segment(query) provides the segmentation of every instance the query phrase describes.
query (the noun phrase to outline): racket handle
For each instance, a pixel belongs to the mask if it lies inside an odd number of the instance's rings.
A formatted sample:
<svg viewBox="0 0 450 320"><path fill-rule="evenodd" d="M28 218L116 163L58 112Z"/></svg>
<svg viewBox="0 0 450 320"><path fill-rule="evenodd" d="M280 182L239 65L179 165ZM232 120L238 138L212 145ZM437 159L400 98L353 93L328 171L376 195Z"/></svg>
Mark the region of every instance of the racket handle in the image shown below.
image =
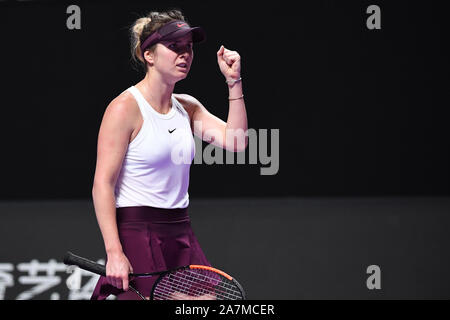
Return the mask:
<svg viewBox="0 0 450 320"><path fill-rule="evenodd" d="M104 276L106 276L106 267L93 261L87 259L76 255L70 252L67 252L64 258L63 262L67 265L75 265L85 270Z"/></svg>

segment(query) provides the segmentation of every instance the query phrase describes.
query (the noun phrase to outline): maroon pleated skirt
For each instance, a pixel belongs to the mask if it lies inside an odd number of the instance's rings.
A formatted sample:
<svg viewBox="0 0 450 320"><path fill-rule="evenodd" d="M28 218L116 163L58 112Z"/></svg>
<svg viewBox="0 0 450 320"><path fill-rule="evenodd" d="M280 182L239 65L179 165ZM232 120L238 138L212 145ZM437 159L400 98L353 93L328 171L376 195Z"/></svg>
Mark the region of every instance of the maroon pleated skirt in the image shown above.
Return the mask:
<svg viewBox="0 0 450 320"><path fill-rule="evenodd" d="M124 207L116 209L117 222L120 239L124 253L132 265L134 273L144 273L161 271L192 264L210 265L205 256L192 229L187 209L164 209L145 206L138 207ZM132 290L126 292L107 283L105 277L101 276L99 279L90 300L103 300L112 294L121 300L140 299ZM130 283L146 297L150 296L151 289L158 277L134 278Z"/></svg>

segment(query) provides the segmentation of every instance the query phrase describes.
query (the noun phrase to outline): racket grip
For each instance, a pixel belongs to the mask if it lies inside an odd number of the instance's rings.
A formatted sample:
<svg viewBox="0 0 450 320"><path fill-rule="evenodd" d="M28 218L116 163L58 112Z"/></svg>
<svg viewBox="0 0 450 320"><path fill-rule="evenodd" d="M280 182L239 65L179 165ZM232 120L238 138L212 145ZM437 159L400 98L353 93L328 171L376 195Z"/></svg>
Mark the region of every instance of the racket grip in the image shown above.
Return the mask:
<svg viewBox="0 0 450 320"><path fill-rule="evenodd" d="M75 265L85 270L104 276L106 276L106 267L93 261L87 259L76 255L70 252L67 252L64 258L63 262L67 265Z"/></svg>

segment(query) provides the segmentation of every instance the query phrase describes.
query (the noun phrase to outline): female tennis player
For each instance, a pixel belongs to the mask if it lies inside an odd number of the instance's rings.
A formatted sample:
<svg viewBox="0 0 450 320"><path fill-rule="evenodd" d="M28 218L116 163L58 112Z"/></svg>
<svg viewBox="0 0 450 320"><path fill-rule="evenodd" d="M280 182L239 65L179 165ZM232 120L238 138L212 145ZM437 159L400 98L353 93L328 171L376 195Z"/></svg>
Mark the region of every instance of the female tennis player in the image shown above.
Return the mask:
<svg viewBox="0 0 450 320"><path fill-rule="evenodd" d="M191 264L210 265L203 252L191 228L188 212L189 200L188 190L190 166L194 157L195 149L193 134L226 150L235 152L245 150L247 143L247 116L243 97L240 54L221 46L217 53L217 61L229 90L229 111L226 123L209 112L199 101L190 95L173 93L175 84L187 77L194 57L193 43L205 41L205 31L200 27L191 27L178 9L162 12L151 12L145 17L137 19L130 30L133 59L144 67L145 77L139 82L124 91L107 106L99 129L96 167L92 193L96 216L104 242L107 257L106 268L106 277L101 276L90 299L101 300L114 293L119 300L140 299L129 287L129 281L133 281L137 289L148 297L155 278L128 279L128 274L160 271Z"/></svg>

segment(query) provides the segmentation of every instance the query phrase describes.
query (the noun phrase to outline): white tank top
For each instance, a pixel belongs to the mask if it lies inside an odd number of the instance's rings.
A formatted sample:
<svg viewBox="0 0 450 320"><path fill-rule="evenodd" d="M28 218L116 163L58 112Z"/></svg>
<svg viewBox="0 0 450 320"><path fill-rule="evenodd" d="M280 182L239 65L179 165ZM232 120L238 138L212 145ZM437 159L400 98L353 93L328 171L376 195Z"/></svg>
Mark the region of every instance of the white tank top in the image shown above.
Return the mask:
<svg viewBox="0 0 450 320"><path fill-rule="evenodd" d="M138 134L129 144L115 188L116 208L131 206L149 206L161 208L186 208L189 204L189 198L188 191L190 166L195 155L195 145L191 129L189 116L181 104L172 96L172 107L169 113L165 114L158 113L145 99L136 86L127 89L135 98L142 114L143 124Z"/></svg>

